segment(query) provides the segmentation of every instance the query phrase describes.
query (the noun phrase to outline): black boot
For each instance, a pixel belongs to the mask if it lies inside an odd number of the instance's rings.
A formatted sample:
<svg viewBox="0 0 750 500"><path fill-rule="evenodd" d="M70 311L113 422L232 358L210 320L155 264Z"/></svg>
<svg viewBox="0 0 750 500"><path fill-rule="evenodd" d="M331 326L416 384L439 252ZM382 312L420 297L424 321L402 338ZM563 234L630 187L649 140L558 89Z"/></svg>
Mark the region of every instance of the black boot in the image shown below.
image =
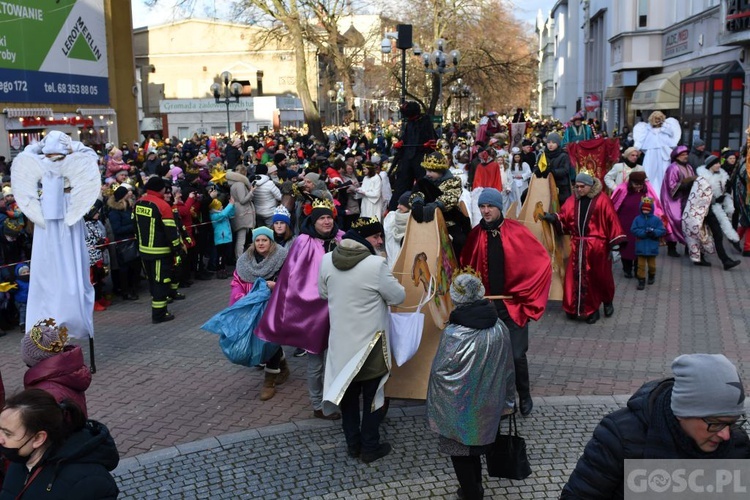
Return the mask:
<svg viewBox="0 0 750 500"><path fill-rule="evenodd" d="M712 264L706 260L704 255L702 254L701 254L699 262L694 262L694 265L698 266L707 267L711 267Z"/></svg>
<svg viewBox="0 0 750 500"><path fill-rule="evenodd" d="M646 281L645 279L640 279L639 277L638 281L637 290L643 290L645 289Z"/></svg>
<svg viewBox="0 0 750 500"><path fill-rule="evenodd" d="M679 258L680 256L676 249L676 242L668 242L667 245L667 255L671 257L675 257Z"/></svg>
<svg viewBox="0 0 750 500"><path fill-rule="evenodd" d="M739 265L741 262L738 260L733 260L729 259L723 262L723 266L724 270L728 270Z"/></svg>
<svg viewBox="0 0 750 500"><path fill-rule="evenodd" d="M604 306L604 313L605 317L611 317L614 313L614 308L613 303L605 303Z"/></svg>
<svg viewBox="0 0 750 500"><path fill-rule="evenodd" d="M593 324L597 322L600 318L600 314L598 310L597 310L586 319L586 323L589 324Z"/></svg>
<svg viewBox="0 0 750 500"><path fill-rule="evenodd" d="M652 274L648 276L648 281L646 282L650 285L653 285L655 282L655 274Z"/></svg>

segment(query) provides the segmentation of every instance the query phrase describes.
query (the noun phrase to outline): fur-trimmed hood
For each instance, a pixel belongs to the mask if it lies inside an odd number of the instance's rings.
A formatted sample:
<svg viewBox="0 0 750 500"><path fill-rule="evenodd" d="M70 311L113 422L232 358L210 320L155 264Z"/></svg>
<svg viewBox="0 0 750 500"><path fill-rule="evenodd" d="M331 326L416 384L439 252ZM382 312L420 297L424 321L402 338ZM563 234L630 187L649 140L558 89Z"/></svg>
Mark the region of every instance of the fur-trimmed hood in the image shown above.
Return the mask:
<svg viewBox="0 0 750 500"><path fill-rule="evenodd" d="M603 188L601 181L596 177L593 178L594 183L592 188L586 196L592 199L596 196L602 192ZM579 199L580 197L579 193L574 188L574 192L576 199Z"/></svg>
<svg viewBox="0 0 750 500"><path fill-rule="evenodd" d="M132 208L132 205L128 205L127 201L124 198L119 201L115 201L114 196L109 196L107 199L107 205L110 209L115 210L127 210Z"/></svg>
<svg viewBox="0 0 750 500"><path fill-rule="evenodd" d="M708 181L713 192L713 196L714 200L718 197L725 193L728 186L729 179L729 175L722 169L715 173L711 171L704 166L701 166L696 169L696 175L703 177Z"/></svg>

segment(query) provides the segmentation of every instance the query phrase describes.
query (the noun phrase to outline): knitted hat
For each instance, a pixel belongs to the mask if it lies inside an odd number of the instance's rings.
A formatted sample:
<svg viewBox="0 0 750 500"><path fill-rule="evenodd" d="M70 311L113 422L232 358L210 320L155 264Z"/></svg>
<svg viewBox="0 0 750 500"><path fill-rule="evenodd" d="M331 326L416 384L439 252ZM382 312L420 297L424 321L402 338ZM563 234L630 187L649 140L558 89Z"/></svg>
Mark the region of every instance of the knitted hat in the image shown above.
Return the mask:
<svg viewBox="0 0 750 500"><path fill-rule="evenodd" d="M19 276L28 276L30 273L30 268L29 264L24 263L24 264L19 265L16 270L16 275Z"/></svg>
<svg viewBox="0 0 750 500"><path fill-rule="evenodd" d="M701 146L705 146L705 143L702 139L698 138L693 141L693 147L696 148Z"/></svg>
<svg viewBox="0 0 750 500"><path fill-rule="evenodd" d="M398 205L401 205L406 207L411 208L410 203L409 201L412 193L409 191L405 191L398 199Z"/></svg>
<svg viewBox="0 0 750 500"><path fill-rule="evenodd" d="M454 305L458 306L471 303L476 301L482 299L485 293L485 289L480 278L474 274L468 273L464 273L458 275L454 278L450 288L450 295Z"/></svg>
<svg viewBox="0 0 750 500"><path fill-rule="evenodd" d="M67 328L63 326L58 327L54 319L48 318L37 322L23 338L21 344L21 356L23 361L26 365L31 367L44 360L62 352L68 340Z"/></svg>
<svg viewBox="0 0 750 500"><path fill-rule="evenodd" d="M589 186L593 186L594 182L594 180L592 176L587 173L583 172L581 172L576 176L575 181L576 183L580 183Z"/></svg>
<svg viewBox="0 0 750 500"><path fill-rule="evenodd" d="M677 357L672 364L672 369L675 379L671 399L671 408L675 416L684 418L697 417L707 417L736 416L744 414L744 405L745 395L744 388L736 367L722 354L690 354Z"/></svg>
<svg viewBox="0 0 750 500"><path fill-rule="evenodd" d="M488 205L496 207L502 211L503 207L502 195L497 189L491 188L484 188L481 193L478 199L478 206L484 205Z"/></svg>
<svg viewBox="0 0 750 500"><path fill-rule="evenodd" d="M687 153L688 152L688 148L687 147L682 145L677 145L673 150L670 155L670 158L673 163L679 155L683 153Z"/></svg>
<svg viewBox="0 0 750 500"><path fill-rule="evenodd" d="M13 194L11 186L4 186L2 189L2 194L4 197L13 195Z"/></svg>
<svg viewBox="0 0 750 500"><path fill-rule="evenodd" d="M273 162L278 165L280 163L287 158L286 154L282 151L279 151L274 154L273 158Z"/></svg>
<svg viewBox="0 0 750 500"><path fill-rule="evenodd" d="M166 186L164 181L162 177L157 176L153 176L148 179L145 185L145 189L148 191L155 191L157 192L163 190Z"/></svg>
<svg viewBox="0 0 750 500"><path fill-rule="evenodd" d="M266 166L266 165L261 164L257 165L255 169L255 173L258 175L267 175L269 171L269 167ZM274 168L276 168L275 165Z"/></svg>
<svg viewBox="0 0 750 500"><path fill-rule="evenodd" d="M314 183L320 180L320 174L312 172L309 172L304 175L304 179L310 181Z"/></svg>
<svg viewBox="0 0 750 500"><path fill-rule="evenodd" d="M209 205L209 209L212 210L220 211L224 208L220 200L216 199L213 199Z"/></svg>
<svg viewBox="0 0 750 500"><path fill-rule="evenodd" d="M264 226L259 226L252 231L252 237L254 242L259 236L266 236L269 240L274 241L274 234L272 230L268 227Z"/></svg>
<svg viewBox="0 0 750 500"><path fill-rule="evenodd" d="M705 168L708 169L712 167L712 166L720 161L720 158L716 156L712 155L711 155L706 158L705 163Z"/></svg>
<svg viewBox="0 0 750 500"><path fill-rule="evenodd" d="M276 222L283 222L290 226L291 226L291 220L289 211L285 207L280 205L274 211L272 218L272 224Z"/></svg>
<svg viewBox="0 0 750 500"><path fill-rule="evenodd" d="M643 184L645 181L647 177L645 171L641 171L641 170L636 171L634 170L629 174L628 178L629 182L633 183L639 183Z"/></svg>
<svg viewBox="0 0 750 500"><path fill-rule="evenodd" d="M118 202L122 200L128 192L128 189L122 185L115 190L113 194L114 198L115 201Z"/></svg>
<svg viewBox="0 0 750 500"><path fill-rule="evenodd" d="M375 217L360 217L352 223L351 228L354 231L359 235L364 238L375 235L379 233L383 234L383 227L379 220Z"/></svg>
<svg viewBox="0 0 750 500"><path fill-rule="evenodd" d="M554 132L549 134L548 134L546 138L547 143L552 142L560 146L561 142L561 137L558 133Z"/></svg>
<svg viewBox="0 0 750 500"><path fill-rule="evenodd" d="M643 197L641 201L641 211L646 211L649 213L653 213L653 199L649 197Z"/></svg>
<svg viewBox="0 0 750 500"><path fill-rule="evenodd" d="M634 147L627 147L622 154L623 157L626 158L632 153L634 152L638 152L639 150Z"/></svg>

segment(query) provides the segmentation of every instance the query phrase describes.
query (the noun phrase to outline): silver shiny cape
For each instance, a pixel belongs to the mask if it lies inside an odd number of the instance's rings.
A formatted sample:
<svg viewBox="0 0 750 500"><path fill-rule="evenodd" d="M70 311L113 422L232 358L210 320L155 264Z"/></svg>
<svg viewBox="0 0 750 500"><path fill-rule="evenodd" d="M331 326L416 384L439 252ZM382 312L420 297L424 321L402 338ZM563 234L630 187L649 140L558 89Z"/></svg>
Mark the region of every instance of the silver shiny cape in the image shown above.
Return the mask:
<svg viewBox="0 0 750 500"><path fill-rule="evenodd" d="M494 442L502 413L512 413L515 402L515 377L511 345L507 328L499 319L493 328L477 330L450 323L443 332L431 370L427 398L427 418L430 429L443 436L468 446L481 446Z"/></svg>

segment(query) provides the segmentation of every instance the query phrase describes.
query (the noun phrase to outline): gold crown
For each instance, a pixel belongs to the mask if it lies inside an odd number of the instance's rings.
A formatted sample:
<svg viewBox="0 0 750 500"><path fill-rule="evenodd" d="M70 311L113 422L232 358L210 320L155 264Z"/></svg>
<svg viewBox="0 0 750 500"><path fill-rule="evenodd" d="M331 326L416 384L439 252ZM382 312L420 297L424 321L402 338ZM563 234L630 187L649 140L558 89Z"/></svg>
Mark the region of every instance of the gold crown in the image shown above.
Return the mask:
<svg viewBox="0 0 750 500"><path fill-rule="evenodd" d="M30 338L39 349L46 352L58 353L62 351L67 343L68 339L68 330L66 327L62 326L58 328L54 319L50 318L49 319L39 320L32 328L29 334ZM58 331L58 340L51 342L49 346L44 346L41 342L43 333L40 327L47 327Z"/></svg>
<svg viewBox="0 0 750 500"><path fill-rule="evenodd" d="M582 168L576 173L581 174L586 174L592 177L592 178L596 178L594 171L586 168Z"/></svg>
<svg viewBox="0 0 750 500"><path fill-rule="evenodd" d="M334 210L334 204L330 200L323 198L316 198L312 203L312 210L319 208L326 209L332 211Z"/></svg>
<svg viewBox="0 0 750 500"><path fill-rule="evenodd" d="M368 226L372 224L380 223L376 217L366 217L364 218L358 218L351 224L351 228L356 229Z"/></svg>
<svg viewBox="0 0 750 500"><path fill-rule="evenodd" d="M449 166L445 158L442 154L436 152L428 155L421 164L426 170L435 170L433 171L447 170Z"/></svg>
<svg viewBox="0 0 750 500"><path fill-rule="evenodd" d="M466 266L458 269L454 274L452 278L452 282L456 283L455 282L459 276L467 274L475 277L481 281L481 274L470 266Z"/></svg>

